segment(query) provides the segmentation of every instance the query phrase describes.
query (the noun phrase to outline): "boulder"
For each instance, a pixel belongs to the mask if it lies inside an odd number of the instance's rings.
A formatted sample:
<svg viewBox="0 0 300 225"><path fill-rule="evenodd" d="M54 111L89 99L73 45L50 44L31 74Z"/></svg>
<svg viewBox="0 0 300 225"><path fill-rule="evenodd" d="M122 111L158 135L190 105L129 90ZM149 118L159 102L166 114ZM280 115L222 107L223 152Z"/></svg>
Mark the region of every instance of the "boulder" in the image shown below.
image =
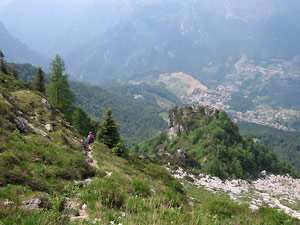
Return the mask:
<svg viewBox="0 0 300 225"><path fill-rule="evenodd" d="M177 152L177 157L182 160L185 160L186 158L186 154L182 149L178 149Z"/></svg>
<svg viewBox="0 0 300 225"><path fill-rule="evenodd" d="M47 99L43 98L41 101L42 104L49 110L51 110L52 107L51 106Z"/></svg>
<svg viewBox="0 0 300 225"><path fill-rule="evenodd" d="M37 198L27 201L23 201L22 204L21 209L33 210L37 210L38 209L41 202L41 200Z"/></svg>
<svg viewBox="0 0 300 225"><path fill-rule="evenodd" d="M150 189L150 193L152 194L156 194L157 193L154 189Z"/></svg>
<svg viewBox="0 0 300 225"><path fill-rule="evenodd" d="M89 179L85 179L84 182L85 185L90 185L93 181L94 180L87 178Z"/></svg>
<svg viewBox="0 0 300 225"><path fill-rule="evenodd" d="M74 127L68 124L67 124L64 126L68 129L73 131L74 129Z"/></svg>
<svg viewBox="0 0 300 225"><path fill-rule="evenodd" d="M258 178L265 179L267 178L267 174L266 170L264 170L260 172L258 176L260 177Z"/></svg>
<svg viewBox="0 0 300 225"><path fill-rule="evenodd" d="M2 203L2 207L7 208L5 207L10 207L14 205L14 202L12 202L7 199L4 199L6 200Z"/></svg>
<svg viewBox="0 0 300 225"><path fill-rule="evenodd" d="M52 132L53 130L53 128L51 124L47 124L46 123L45 128L48 132Z"/></svg>
<svg viewBox="0 0 300 225"><path fill-rule="evenodd" d="M19 116L23 116L24 115L22 111L18 111L16 112Z"/></svg>
<svg viewBox="0 0 300 225"><path fill-rule="evenodd" d="M18 130L22 133L24 133L26 130L25 124L18 119L17 118L13 120L15 121L15 122Z"/></svg>
<svg viewBox="0 0 300 225"><path fill-rule="evenodd" d="M64 210L66 211L70 211L74 209L78 209L80 205L76 200L74 200L68 199L65 204L64 206Z"/></svg>
<svg viewBox="0 0 300 225"><path fill-rule="evenodd" d="M85 183L83 182L85 181L78 181L74 180L73 183L74 186L83 187Z"/></svg>

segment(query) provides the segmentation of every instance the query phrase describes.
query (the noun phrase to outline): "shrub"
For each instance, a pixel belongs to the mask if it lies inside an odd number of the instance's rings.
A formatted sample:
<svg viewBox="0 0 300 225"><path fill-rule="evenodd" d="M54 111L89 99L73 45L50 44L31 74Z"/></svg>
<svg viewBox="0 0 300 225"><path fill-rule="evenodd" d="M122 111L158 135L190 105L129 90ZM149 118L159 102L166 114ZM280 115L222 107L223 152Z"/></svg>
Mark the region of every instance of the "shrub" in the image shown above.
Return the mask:
<svg viewBox="0 0 300 225"><path fill-rule="evenodd" d="M264 218L264 219L267 223L270 222L273 224L295 224L288 219L290 219L288 215L282 212L279 212L275 209L267 207L262 207L259 209L259 213L261 213Z"/></svg>
<svg viewBox="0 0 300 225"><path fill-rule="evenodd" d="M103 204L109 208L118 208L122 207L127 197L127 193L126 192L122 187L120 180L113 176L108 178L104 179L101 186L99 186L100 197Z"/></svg>
<svg viewBox="0 0 300 225"><path fill-rule="evenodd" d="M149 196L150 192L150 188L149 184L144 181L143 181L139 179L135 179L132 181L132 185L134 192L135 195L146 197Z"/></svg>
<svg viewBox="0 0 300 225"><path fill-rule="evenodd" d="M243 205L238 205L238 204L226 199L214 199L208 203L207 208L206 208L209 213L213 215L217 215L221 217L227 218L231 218L234 215L240 213L240 212L245 210L245 206Z"/></svg>
<svg viewBox="0 0 300 225"><path fill-rule="evenodd" d="M170 207L179 207L183 204L185 203L185 196L181 193L177 192L172 188L168 187L165 193L164 198L165 201L169 208Z"/></svg>

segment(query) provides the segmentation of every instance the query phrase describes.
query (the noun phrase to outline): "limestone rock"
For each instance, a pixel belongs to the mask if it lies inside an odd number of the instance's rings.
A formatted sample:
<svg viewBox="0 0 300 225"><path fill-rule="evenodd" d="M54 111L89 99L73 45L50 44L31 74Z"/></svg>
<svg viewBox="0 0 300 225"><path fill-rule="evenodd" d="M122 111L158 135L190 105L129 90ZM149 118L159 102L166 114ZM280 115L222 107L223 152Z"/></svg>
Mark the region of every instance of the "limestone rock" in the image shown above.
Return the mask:
<svg viewBox="0 0 300 225"><path fill-rule="evenodd" d="M176 106L172 108L169 109L168 114L168 122L169 130L168 135L169 139L179 136L185 131L191 127L195 121L203 117L204 116L209 116L214 118L218 118L219 112L217 109L213 109L208 107L206 107L199 105L191 105L193 106L180 107Z"/></svg>
<svg viewBox="0 0 300 225"><path fill-rule="evenodd" d="M49 110L51 110L52 107L51 106L47 99L43 98L41 101L42 104Z"/></svg>
<svg viewBox="0 0 300 225"><path fill-rule="evenodd" d="M252 181L237 179L227 179L223 181L217 177L211 177L207 175L201 174L197 176L188 173L179 167L177 170L172 170L168 167L164 167L177 179L184 179L185 177L189 177L193 179L187 179L191 185L192 184L199 188L202 187L214 193L228 193L229 197L235 202L242 203L247 197L249 200L249 205L252 210L256 210L265 205L266 204L273 208L276 208L283 211L290 216L300 219L300 212L290 208L290 205L297 206L297 204L300 200L300 179L295 179L291 177L287 176L267 174L266 171L262 171L263 177ZM286 206L284 202L288 202Z"/></svg>
<svg viewBox="0 0 300 225"><path fill-rule="evenodd" d="M106 177L110 177L112 174L112 172L104 172L106 173Z"/></svg>
<svg viewBox="0 0 300 225"><path fill-rule="evenodd" d="M6 200L0 205L5 208L7 207L10 207L14 205L14 202L8 200L8 199L4 199Z"/></svg>
<svg viewBox="0 0 300 225"><path fill-rule="evenodd" d="M23 124L22 127L25 124L27 126L31 129L32 129L34 133L40 134L44 136L48 136L49 135L45 132L35 127L25 119L22 117L16 117L17 120L22 124ZM18 127L18 122L17 125ZM20 130L19 127L18 129Z"/></svg>
<svg viewBox="0 0 300 225"><path fill-rule="evenodd" d="M21 209L33 210L37 210L38 209L41 202L41 200L37 198L35 198L35 199L27 201L23 201L22 204Z"/></svg>
<svg viewBox="0 0 300 225"><path fill-rule="evenodd" d="M70 211L74 209L78 209L80 205L79 204L76 200L69 200L71 199L67 200L64 206L65 211Z"/></svg>
<svg viewBox="0 0 300 225"><path fill-rule="evenodd" d="M46 123L45 128L48 132L52 132L53 130L53 128L51 124L47 124Z"/></svg>
<svg viewBox="0 0 300 225"><path fill-rule="evenodd" d="M83 182L85 181L78 181L74 180L73 183L74 187L75 186L83 187L85 183Z"/></svg>
<svg viewBox="0 0 300 225"><path fill-rule="evenodd" d="M68 124L65 124L65 127L68 129L73 131L74 129L74 127Z"/></svg>
<svg viewBox="0 0 300 225"><path fill-rule="evenodd" d="M186 158L186 154L182 149L178 149L177 152L177 157L182 160L185 160Z"/></svg>
<svg viewBox="0 0 300 225"><path fill-rule="evenodd" d="M85 179L84 182L85 185L89 185L94 181L91 179Z"/></svg>
<svg viewBox="0 0 300 225"><path fill-rule="evenodd" d="M23 116L24 115L22 111L18 111L16 112L19 116Z"/></svg>
<svg viewBox="0 0 300 225"><path fill-rule="evenodd" d="M150 189L150 193L152 194L156 194L157 193L154 189Z"/></svg>
<svg viewBox="0 0 300 225"><path fill-rule="evenodd" d="M259 176L259 178L265 179L267 175L267 174L266 170L264 170L260 172L258 176Z"/></svg>
<svg viewBox="0 0 300 225"><path fill-rule="evenodd" d="M70 218L70 222L73 222L77 220L86 220L86 217L84 216L76 216L78 217L73 216L71 217Z"/></svg>
<svg viewBox="0 0 300 225"><path fill-rule="evenodd" d="M83 205L82 205L81 209L84 210L86 210L87 209L87 205L85 204Z"/></svg>
<svg viewBox="0 0 300 225"><path fill-rule="evenodd" d="M15 122L18 130L22 133L24 133L26 130L25 124L21 122L21 121L16 118L17 119L14 119Z"/></svg>

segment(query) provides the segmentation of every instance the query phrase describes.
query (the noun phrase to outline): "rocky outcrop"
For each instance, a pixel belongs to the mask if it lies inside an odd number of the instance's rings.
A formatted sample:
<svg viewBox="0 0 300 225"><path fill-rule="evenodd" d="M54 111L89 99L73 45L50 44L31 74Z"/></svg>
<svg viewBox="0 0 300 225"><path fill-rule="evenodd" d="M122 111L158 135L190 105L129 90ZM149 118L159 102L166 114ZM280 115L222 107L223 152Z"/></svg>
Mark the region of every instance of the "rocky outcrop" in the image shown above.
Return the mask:
<svg viewBox="0 0 300 225"><path fill-rule="evenodd" d="M219 112L217 109L213 109L208 107L206 107L199 105L191 105L193 106L180 107L176 106L172 108L169 109L168 114L168 124L169 128L168 135L169 139L179 136L186 130L192 127L196 121L204 117L204 116L208 116L212 118L217 118L219 114Z"/></svg>
<svg viewBox="0 0 300 225"><path fill-rule="evenodd" d="M34 133L43 135L43 136L47 137L49 135L46 132L39 129L35 127L24 118L22 117L16 117L16 119L21 125L22 123L22 128L23 126L24 125L30 128ZM18 128L18 124L17 122L17 126ZM21 133L21 130L20 131Z"/></svg>

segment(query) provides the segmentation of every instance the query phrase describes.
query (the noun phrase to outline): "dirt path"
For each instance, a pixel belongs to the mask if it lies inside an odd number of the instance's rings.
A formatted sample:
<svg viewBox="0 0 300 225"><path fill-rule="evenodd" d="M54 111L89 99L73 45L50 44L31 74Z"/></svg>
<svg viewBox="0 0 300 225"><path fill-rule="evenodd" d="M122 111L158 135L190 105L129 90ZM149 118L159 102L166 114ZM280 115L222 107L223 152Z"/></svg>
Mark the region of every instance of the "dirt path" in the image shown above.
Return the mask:
<svg viewBox="0 0 300 225"><path fill-rule="evenodd" d="M96 168L99 169L99 167L97 163L97 160L94 159L92 155L93 151L92 149L91 151L87 152L88 156L88 157L93 161L88 163L91 165L91 166Z"/></svg>

